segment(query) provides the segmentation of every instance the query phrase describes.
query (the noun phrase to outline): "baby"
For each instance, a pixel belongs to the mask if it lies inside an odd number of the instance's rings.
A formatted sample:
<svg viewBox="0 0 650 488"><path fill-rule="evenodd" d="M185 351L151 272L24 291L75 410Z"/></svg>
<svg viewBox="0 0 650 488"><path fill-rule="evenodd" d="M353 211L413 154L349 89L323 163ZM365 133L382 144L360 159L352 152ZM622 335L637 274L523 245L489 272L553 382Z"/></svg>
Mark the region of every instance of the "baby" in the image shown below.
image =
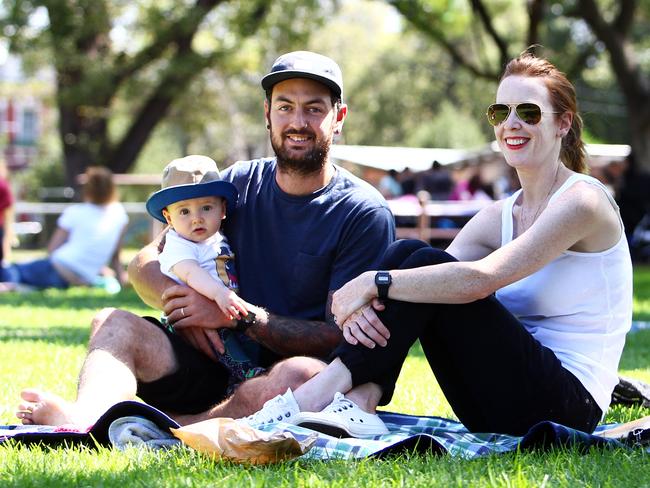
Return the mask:
<svg viewBox="0 0 650 488"><path fill-rule="evenodd" d="M220 231L222 221L226 216L226 211L234 208L239 194L233 184L221 180L216 164L210 157L193 155L171 161L163 171L162 187L148 199L146 206L149 213L158 220L169 225L170 229L166 236L164 248L159 257L161 272L179 283L188 285L203 295L216 302L225 315L231 319L239 319L248 317L250 305L236 294L238 287L234 264L234 257L226 239ZM225 355L216 354L219 358L240 380L251 375L251 363L237 338L238 334L229 329L220 329L219 334L226 348Z"/></svg>

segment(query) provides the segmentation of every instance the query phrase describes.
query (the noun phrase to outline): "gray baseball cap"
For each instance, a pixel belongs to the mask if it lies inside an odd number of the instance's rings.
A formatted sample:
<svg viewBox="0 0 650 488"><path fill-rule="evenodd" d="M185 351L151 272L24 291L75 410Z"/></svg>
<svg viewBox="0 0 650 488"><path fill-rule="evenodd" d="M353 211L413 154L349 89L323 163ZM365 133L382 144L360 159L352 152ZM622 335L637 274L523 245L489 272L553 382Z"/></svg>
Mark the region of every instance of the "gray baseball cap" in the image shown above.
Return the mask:
<svg viewBox="0 0 650 488"><path fill-rule="evenodd" d="M146 208L150 215L162 222L167 223L162 211L167 206L182 200L211 196L223 197L227 202L229 212L233 210L238 198L238 191L232 183L221 180L216 163L210 157L199 155L192 155L173 160L166 166L163 172L161 189L150 196L146 203Z"/></svg>
<svg viewBox="0 0 650 488"><path fill-rule="evenodd" d="M326 85L333 91L336 96L342 98L343 94L343 83L341 70L337 63L328 57L313 52L305 51L296 51L279 56L273 64L270 72L262 78L261 83L264 90L268 90L281 81L294 78L305 78L312 79Z"/></svg>

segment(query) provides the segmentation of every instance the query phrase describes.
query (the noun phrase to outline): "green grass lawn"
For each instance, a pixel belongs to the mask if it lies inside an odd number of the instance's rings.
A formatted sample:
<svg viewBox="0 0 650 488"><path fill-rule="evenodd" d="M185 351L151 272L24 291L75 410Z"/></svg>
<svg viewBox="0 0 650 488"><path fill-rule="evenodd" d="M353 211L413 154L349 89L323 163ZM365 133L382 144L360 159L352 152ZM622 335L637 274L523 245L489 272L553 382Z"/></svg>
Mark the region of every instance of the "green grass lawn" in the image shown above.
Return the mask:
<svg viewBox="0 0 650 488"><path fill-rule="evenodd" d="M330 486L334 487L415 486L650 486L650 457L640 451L592 451L587 456L571 450L559 450L543 453L512 453L469 461L448 457L406 455L383 461L321 462L300 460L268 467L250 467L218 462L188 450L165 452L64 449L55 450L2 446L0 450L0 486L234 486ZM98 290L76 288L64 292L53 290L22 295L12 294L0 295L0 423L5 424L17 423L14 413L22 387L30 386L46 389L70 399L74 397L77 374L83 360L91 318L100 308L112 306L127 309L139 314L151 313L130 288L113 297ZM453 413L440 391L420 349L416 345L411 352L400 377L394 401L386 409L409 413L453 417ZM650 329L629 336L621 363L621 374L650 382ZM650 320L650 267L635 267L635 320ZM628 421L650 413L650 409L616 407L608 412L605 421Z"/></svg>

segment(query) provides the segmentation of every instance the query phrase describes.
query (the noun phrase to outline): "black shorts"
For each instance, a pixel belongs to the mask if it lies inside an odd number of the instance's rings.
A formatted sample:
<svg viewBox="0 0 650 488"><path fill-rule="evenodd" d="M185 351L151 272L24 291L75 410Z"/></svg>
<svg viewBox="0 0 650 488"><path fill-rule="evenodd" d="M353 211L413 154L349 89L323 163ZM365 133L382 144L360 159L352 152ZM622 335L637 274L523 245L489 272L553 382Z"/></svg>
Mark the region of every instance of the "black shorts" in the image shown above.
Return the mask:
<svg viewBox="0 0 650 488"><path fill-rule="evenodd" d="M178 365L178 370L169 375L149 383L138 382L137 389L137 395L145 402L163 411L181 414L190 414L204 412L227 397L229 382L229 371L220 363L215 362L189 344L179 335L171 331L156 319L151 317L142 317L146 320L159 327L167 336L172 346Z"/></svg>

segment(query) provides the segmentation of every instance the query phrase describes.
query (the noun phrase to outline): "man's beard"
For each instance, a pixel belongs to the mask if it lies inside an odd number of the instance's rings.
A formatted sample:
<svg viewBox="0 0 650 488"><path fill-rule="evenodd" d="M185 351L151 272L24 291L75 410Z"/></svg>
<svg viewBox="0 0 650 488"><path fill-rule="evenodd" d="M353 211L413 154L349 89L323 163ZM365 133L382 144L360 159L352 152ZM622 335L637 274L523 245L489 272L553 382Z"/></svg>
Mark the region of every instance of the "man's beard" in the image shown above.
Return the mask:
<svg viewBox="0 0 650 488"><path fill-rule="evenodd" d="M319 140L311 130L304 129L299 131L294 130L288 131L282 134L282 140L278 141L273 137L273 132L271 126L271 144L277 158L277 164L280 170L299 174L305 176L321 171L327 161L330 148L332 141L331 137ZM283 143L288 134L292 134L301 135L312 138L315 142L313 148L303 156L299 158L294 158L289 156L289 152L283 147Z"/></svg>

